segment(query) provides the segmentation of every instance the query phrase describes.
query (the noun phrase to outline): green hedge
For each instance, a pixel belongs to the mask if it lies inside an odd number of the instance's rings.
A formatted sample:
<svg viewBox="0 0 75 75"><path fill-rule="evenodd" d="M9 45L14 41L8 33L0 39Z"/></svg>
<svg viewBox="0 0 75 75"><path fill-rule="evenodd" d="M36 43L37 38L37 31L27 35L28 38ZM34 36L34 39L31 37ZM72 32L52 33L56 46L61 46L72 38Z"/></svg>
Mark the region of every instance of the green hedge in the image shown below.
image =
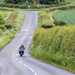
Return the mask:
<svg viewBox="0 0 75 75"><path fill-rule="evenodd" d="M35 57L39 59L41 59L49 63L58 65L59 66L65 69L70 71L75 72L75 26L64 26L62 27L54 27L50 29L45 29L41 28L37 30L34 36L31 50L31 54Z"/></svg>
<svg viewBox="0 0 75 75"><path fill-rule="evenodd" d="M26 9L31 8L35 8L39 9L40 7L40 9L45 8L49 8L50 12L51 10L54 11L52 10L62 9L60 10L68 9L75 8L75 7L74 3L73 5L62 4L64 5L60 4L60 5L53 4L49 5L43 4L45 5L41 4L38 4L34 6L32 5L34 4L25 4L27 3L18 4L6 3L0 3L0 7L4 7L15 8L19 8L23 9L28 8Z"/></svg>

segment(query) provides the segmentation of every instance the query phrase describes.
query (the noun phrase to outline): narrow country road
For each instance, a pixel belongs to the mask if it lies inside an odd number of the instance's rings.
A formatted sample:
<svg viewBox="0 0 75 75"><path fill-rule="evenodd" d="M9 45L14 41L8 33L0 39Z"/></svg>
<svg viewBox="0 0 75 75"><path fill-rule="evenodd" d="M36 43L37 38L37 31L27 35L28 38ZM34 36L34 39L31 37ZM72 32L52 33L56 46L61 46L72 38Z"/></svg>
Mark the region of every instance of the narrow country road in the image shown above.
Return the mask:
<svg viewBox="0 0 75 75"><path fill-rule="evenodd" d="M75 74L72 74L68 72L57 68L47 64L41 62L31 57L29 53L29 47L31 46L32 38L33 33L37 27L37 23L38 19L37 21L38 17L38 13L35 11L26 11L25 14L25 20L21 29L17 34L16 36L12 41L12 42L7 45L0 53L0 75L75 75ZM25 47L26 48L24 57L19 57L18 52L19 47L22 45L23 43Z"/></svg>

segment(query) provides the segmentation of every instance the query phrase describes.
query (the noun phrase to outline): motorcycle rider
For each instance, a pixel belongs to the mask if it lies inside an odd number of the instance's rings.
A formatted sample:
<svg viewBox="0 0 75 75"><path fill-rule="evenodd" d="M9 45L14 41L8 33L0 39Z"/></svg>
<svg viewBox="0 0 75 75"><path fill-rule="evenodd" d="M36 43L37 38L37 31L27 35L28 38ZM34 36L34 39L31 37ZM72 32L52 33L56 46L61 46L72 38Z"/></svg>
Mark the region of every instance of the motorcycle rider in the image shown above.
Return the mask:
<svg viewBox="0 0 75 75"><path fill-rule="evenodd" d="M21 45L19 49L19 55L22 57L24 55L24 51L25 49L24 45Z"/></svg>

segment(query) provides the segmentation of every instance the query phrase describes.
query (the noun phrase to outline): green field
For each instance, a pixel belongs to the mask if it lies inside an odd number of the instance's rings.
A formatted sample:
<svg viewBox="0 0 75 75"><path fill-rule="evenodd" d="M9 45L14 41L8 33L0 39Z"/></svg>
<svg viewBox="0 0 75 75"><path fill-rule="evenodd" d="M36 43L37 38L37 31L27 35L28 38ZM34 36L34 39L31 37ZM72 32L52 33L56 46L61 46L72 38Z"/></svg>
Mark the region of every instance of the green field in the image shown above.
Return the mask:
<svg viewBox="0 0 75 75"><path fill-rule="evenodd" d="M71 9L73 10L57 10L53 15L54 19L57 21L62 21L68 24L75 24L75 9Z"/></svg>
<svg viewBox="0 0 75 75"><path fill-rule="evenodd" d="M59 26L64 25L75 25L75 9L68 9L66 10L61 10L47 11L40 11L39 14L39 19L38 20L39 26L46 25L52 26L61 25Z"/></svg>

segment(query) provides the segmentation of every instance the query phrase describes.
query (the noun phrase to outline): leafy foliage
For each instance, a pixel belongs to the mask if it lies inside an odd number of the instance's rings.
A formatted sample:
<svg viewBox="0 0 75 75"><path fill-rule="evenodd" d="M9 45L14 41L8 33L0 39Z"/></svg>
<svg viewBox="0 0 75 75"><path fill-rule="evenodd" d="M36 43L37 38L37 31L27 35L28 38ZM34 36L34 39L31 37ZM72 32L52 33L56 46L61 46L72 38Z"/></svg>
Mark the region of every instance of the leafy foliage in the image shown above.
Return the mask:
<svg viewBox="0 0 75 75"><path fill-rule="evenodd" d="M5 22L2 16L0 14L0 24L4 24Z"/></svg>
<svg viewBox="0 0 75 75"><path fill-rule="evenodd" d="M52 3L57 4L58 4L62 2L64 2L64 0L40 0L40 3L43 4L54 4Z"/></svg>
<svg viewBox="0 0 75 75"><path fill-rule="evenodd" d="M57 4L65 1L63 0L39 0L39 2L36 0L5 0L5 2L10 3L16 4L20 2L24 2L28 1L30 4L30 2L33 3L34 6L36 3L43 4L53 4L53 3Z"/></svg>
<svg viewBox="0 0 75 75"><path fill-rule="evenodd" d="M15 35L16 33L19 29L23 19L23 15L24 16L22 12L18 10L17 11L15 10L5 12L7 11L5 10L1 10L0 13L0 48L2 48L10 42ZM9 14L9 12L10 12L10 13ZM1 16L1 14L2 14L2 15Z"/></svg>
<svg viewBox="0 0 75 75"><path fill-rule="evenodd" d="M50 29L46 30L41 28L37 29L37 31L36 31L34 36L32 45L31 52L33 56L39 59L41 59L49 63L55 64L65 69L70 71L75 72L75 66L74 68L75 64L75 52L74 54L75 50L75 41L74 43L75 39L75 26L64 26L62 27L54 27Z"/></svg>
<svg viewBox="0 0 75 75"><path fill-rule="evenodd" d="M52 27L54 26L54 25L53 21L54 23L54 21L52 17L52 12L44 11L40 11L39 14L39 19L38 20L40 28L41 26L44 27L42 26L47 27L45 26L49 27L47 26Z"/></svg>

